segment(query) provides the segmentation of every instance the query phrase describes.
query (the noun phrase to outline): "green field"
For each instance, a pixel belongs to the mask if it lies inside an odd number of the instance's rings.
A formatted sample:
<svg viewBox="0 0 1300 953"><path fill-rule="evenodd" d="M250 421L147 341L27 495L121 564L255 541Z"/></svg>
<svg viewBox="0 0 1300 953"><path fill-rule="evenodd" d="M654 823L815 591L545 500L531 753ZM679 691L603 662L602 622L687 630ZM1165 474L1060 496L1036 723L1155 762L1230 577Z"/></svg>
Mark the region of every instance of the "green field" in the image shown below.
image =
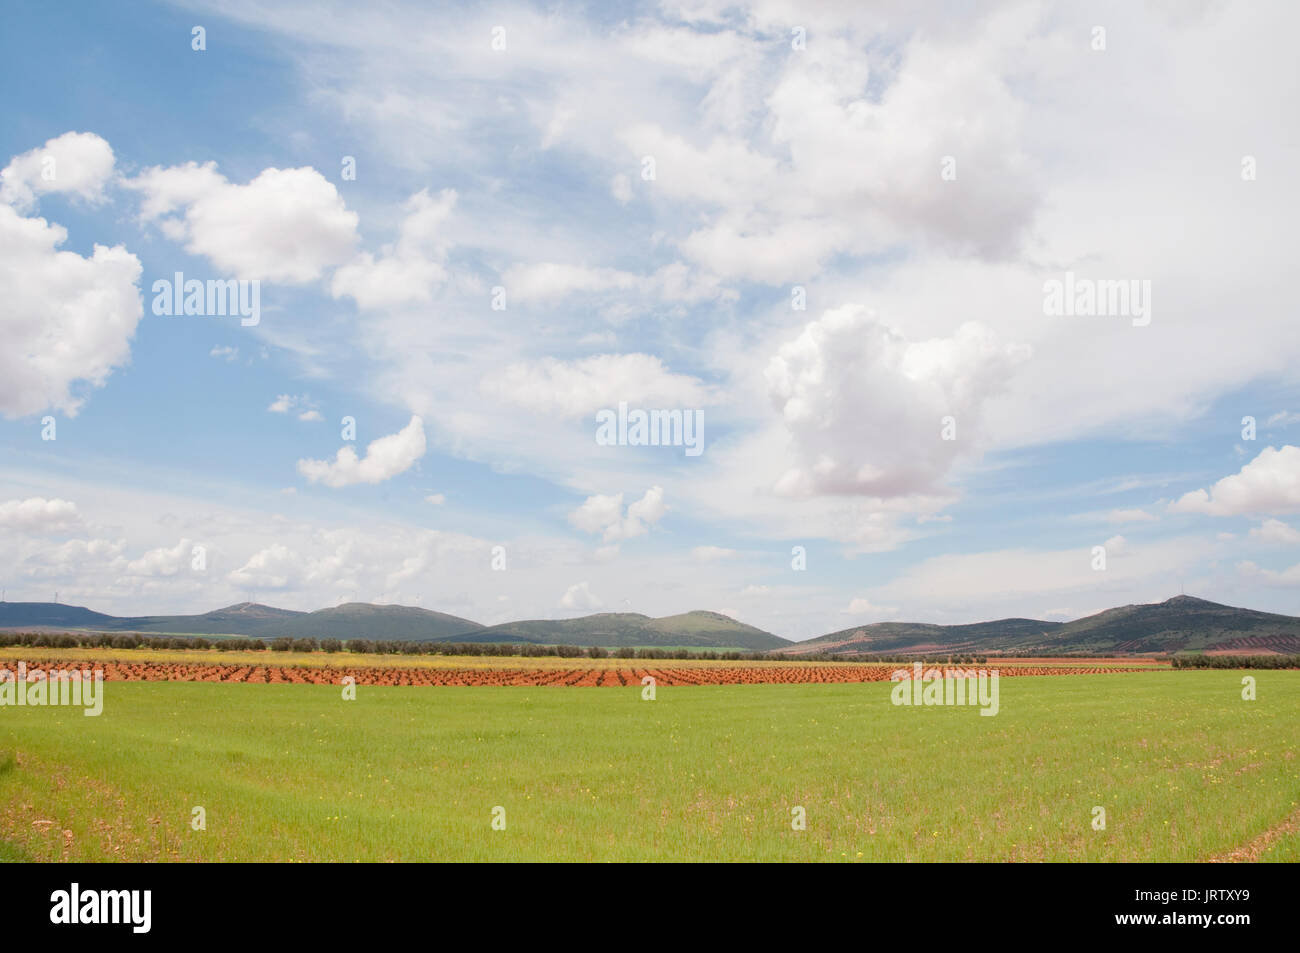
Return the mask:
<svg viewBox="0 0 1300 953"><path fill-rule="evenodd" d="M1258 701L1241 701L1240 671L1164 672L1140 674L1003 678L999 715L982 718L976 708L906 708L890 705L888 683L659 688L656 701L641 701L639 688L368 688L344 702L337 687L288 685L108 682L103 716L89 719L73 708L0 708L0 860L872 860L1204 860L1289 826L1257 851L1261 860L1300 860L1294 820L1300 810L1300 671L1257 671ZM192 807L206 808L206 831L190 830ZM807 830L791 830L791 808L806 808ZM1106 807L1106 830L1092 830L1093 806ZM491 828L495 806L505 807L506 830Z"/></svg>

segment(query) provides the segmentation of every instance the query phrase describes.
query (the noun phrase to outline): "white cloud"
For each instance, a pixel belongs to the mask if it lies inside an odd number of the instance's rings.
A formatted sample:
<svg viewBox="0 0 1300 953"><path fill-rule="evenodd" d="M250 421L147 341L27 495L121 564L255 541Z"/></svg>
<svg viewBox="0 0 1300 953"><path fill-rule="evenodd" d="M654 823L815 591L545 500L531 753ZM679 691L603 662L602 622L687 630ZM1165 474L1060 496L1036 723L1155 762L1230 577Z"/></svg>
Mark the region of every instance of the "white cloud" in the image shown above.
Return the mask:
<svg viewBox="0 0 1300 953"><path fill-rule="evenodd" d="M347 209L335 186L313 168L266 169L246 185L230 184L211 161L203 166L190 162L180 166L150 168L125 183L143 194L141 217L145 222L157 221L165 236L184 243L190 254L206 256L218 269L236 277L304 285L319 278L324 270L350 258L357 240L358 214Z"/></svg>
<svg viewBox="0 0 1300 953"><path fill-rule="evenodd" d="M120 570L125 561L122 555L125 548L125 540L93 539L72 539L46 550L31 554L23 563L22 574L30 578L73 579L98 572Z"/></svg>
<svg viewBox="0 0 1300 953"><path fill-rule="evenodd" d="M114 167L114 155L107 141L91 133L69 132L49 140L42 146L15 157L0 173L0 201L10 204L22 212L31 209L39 195L53 193L69 194L93 203L102 200L104 187L112 178Z"/></svg>
<svg viewBox="0 0 1300 953"><path fill-rule="evenodd" d="M318 410L316 402L306 395L280 394L267 408L268 412L283 414L296 412L299 421L318 422L324 419Z"/></svg>
<svg viewBox="0 0 1300 953"><path fill-rule="evenodd" d="M121 246L109 248L96 244L90 258L57 248L67 240L66 229L39 218L22 218L10 206L0 203L0 340L0 413L12 418L55 409L74 416L86 397L75 385L79 382L102 387L113 370L129 361L130 343L143 311L137 284L141 271L140 261Z"/></svg>
<svg viewBox="0 0 1300 953"><path fill-rule="evenodd" d="M276 543L254 554L244 565L228 574L229 581L236 586L260 589L283 589L298 585L304 572L304 562L301 556L284 545Z"/></svg>
<svg viewBox="0 0 1300 953"><path fill-rule="evenodd" d="M298 471L313 483L320 482L329 487L342 487L363 483L377 484L391 478L407 470L425 454L426 443L422 419L413 415L410 421L400 432L377 439L368 444L364 458L359 458L353 447L345 446L339 450L333 462L305 458L298 461Z"/></svg>
<svg viewBox="0 0 1300 953"><path fill-rule="evenodd" d="M1300 563L1291 566L1281 571L1263 569L1253 562L1245 561L1238 564L1236 568L1241 575L1249 579L1255 579L1270 587L1285 588L1300 587Z"/></svg>
<svg viewBox="0 0 1300 953"><path fill-rule="evenodd" d="M209 356L213 358L225 360L231 362L237 359L239 352L237 347L229 346L215 346L209 352Z"/></svg>
<svg viewBox="0 0 1300 953"><path fill-rule="evenodd" d="M445 494L439 493L428 495L424 498L424 502L434 505L442 505L446 502L446 498Z"/></svg>
<svg viewBox="0 0 1300 953"><path fill-rule="evenodd" d="M1277 519L1267 519L1259 527L1255 527L1250 530L1250 536L1266 543L1284 545L1293 545L1300 544L1300 532L1291 526Z"/></svg>
<svg viewBox="0 0 1300 953"><path fill-rule="evenodd" d="M721 559L726 559L735 556L737 552L735 549L706 545L694 547L691 551L692 557L698 560L705 561L713 561Z"/></svg>
<svg viewBox="0 0 1300 953"><path fill-rule="evenodd" d="M977 447L983 403L1000 389L1015 366L1027 356L1024 349L1000 345L988 329L968 322L954 336L912 343L864 309L851 306L825 312L795 339L781 346L765 372L770 397L791 437L797 463L780 478L775 489L785 496L807 496L823 493L889 497L942 492L941 481L959 453ZM943 439L943 417L955 417L955 439Z"/></svg>
<svg viewBox="0 0 1300 953"><path fill-rule="evenodd" d="M156 548L145 553L139 558L128 563L126 571L134 575L171 577L192 567L194 542L183 537L175 546Z"/></svg>
<svg viewBox="0 0 1300 953"><path fill-rule="evenodd" d="M456 191L448 189L433 198L426 189L415 194L406 202L407 216L401 224L397 242L383 249L378 257L368 252L336 270L331 285L331 293L335 298L350 297L363 309L388 308L411 303L429 301L434 287L447 279L445 264L448 242L440 233L456 202Z"/></svg>
<svg viewBox="0 0 1300 953"><path fill-rule="evenodd" d="M561 608L582 610L595 609L601 607L603 602L590 591L588 582L584 581L569 587L558 601Z"/></svg>
<svg viewBox="0 0 1300 953"><path fill-rule="evenodd" d="M645 534L666 512L663 488L656 486L646 491L642 498L630 504L624 513L622 492L616 495L593 495L569 515L569 521L577 528L585 532L602 535L602 541L607 543L634 538Z"/></svg>
<svg viewBox="0 0 1300 953"><path fill-rule="evenodd" d="M604 408L615 408L621 400L636 408L698 408L708 401L709 389L697 378L668 371L660 359L646 354L599 355L574 361L562 361L552 358L514 364L484 379L481 384L482 393L496 401L542 414L571 418L582 417Z"/></svg>
<svg viewBox="0 0 1300 953"><path fill-rule="evenodd" d="M1168 506L1172 512L1197 513L1219 516L1300 512L1300 447L1286 445L1279 450L1269 446L1237 473L1220 479L1208 492L1204 489L1189 492Z"/></svg>
<svg viewBox="0 0 1300 953"><path fill-rule="evenodd" d="M865 598L855 597L843 611L846 614L851 614L861 616L888 616L897 614L899 610L895 607L882 606L876 605Z"/></svg>
<svg viewBox="0 0 1300 953"><path fill-rule="evenodd" d="M0 503L0 529L23 532L59 532L78 526L82 521L75 503L61 499L47 499L39 496L21 500L15 499Z"/></svg>
<svg viewBox="0 0 1300 953"><path fill-rule="evenodd" d="M503 284L512 299L525 302L538 301L543 302L552 301L574 293L616 290L631 290L639 287L640 279L635 274L610 268L598 268L556 263L513 265L503 275Z"/></svg>

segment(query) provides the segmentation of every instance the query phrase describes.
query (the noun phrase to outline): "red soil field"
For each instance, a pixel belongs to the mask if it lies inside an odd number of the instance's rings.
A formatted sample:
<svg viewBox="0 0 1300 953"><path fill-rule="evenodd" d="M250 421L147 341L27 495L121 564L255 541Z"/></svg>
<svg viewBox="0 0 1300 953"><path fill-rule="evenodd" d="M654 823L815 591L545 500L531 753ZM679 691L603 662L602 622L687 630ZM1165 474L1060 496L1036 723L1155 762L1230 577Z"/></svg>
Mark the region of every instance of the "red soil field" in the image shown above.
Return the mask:
<svg viewBox="0 0 1300 953"><path fill-rule="evenodd" d="M735 665L722 667L616 666L605 668L442 668L326 667L192 663L26 659L27 670L89 669L102 671L105 681L176 681L335 685L350 675L358 685L383 686L548 686L599 687L638 686L647 674L660 686L815 683L847 683L887 681L895 670L911 671L910 667L894 664L814 666ZM1117 673L1136 669L1107 665L1054 666L1007 664L951 666L955 669L997 670L1002 676L1047 675L1055 676ZM17 659L5 663L12 670L17 667Z"/></svg>

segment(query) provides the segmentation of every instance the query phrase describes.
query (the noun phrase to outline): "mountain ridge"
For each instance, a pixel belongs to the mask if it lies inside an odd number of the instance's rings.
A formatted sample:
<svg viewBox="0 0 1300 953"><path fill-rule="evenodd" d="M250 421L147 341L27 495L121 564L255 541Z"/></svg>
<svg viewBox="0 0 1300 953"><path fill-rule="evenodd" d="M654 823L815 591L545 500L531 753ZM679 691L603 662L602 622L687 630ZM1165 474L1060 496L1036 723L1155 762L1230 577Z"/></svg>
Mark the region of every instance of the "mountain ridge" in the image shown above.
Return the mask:
<svg viewBox="0 0 1300 953"><path fill-rule="evenodd" d="M1191 596L1181 595L1156 603L1133 604L1107 609L1066 623L1016 618L957 625L881 622L845 629L799 643L785 653L793 655L821 652L833 654L917 654L927 652L1032 652L1145 654L1187 651L1218 652L1259 652L1289 654L1300 652L1300 618L1221 604Z"/></svg>
<svg viewBox="0 0 1300 953"><path fill-rule="evenodd" d="M1181 594L1161 602L1113 607L1069 622L1014 618L953 625L905 622L881 622L847 628L797 643L706 609L656 618L635 612L604 612L568 619L526 619L486 626L468 619L413 606L348 603L304 613L246 601L195 615L118 617L60 603L0 603L0 628L55 631L86 630L166 635L226 635L259 638L322 638L535 645L677 647L771 651L794 657L817 653L836 655L875 654L1140 654L1181 652L1300 654L1300 618L1231 606Z"/></svg>

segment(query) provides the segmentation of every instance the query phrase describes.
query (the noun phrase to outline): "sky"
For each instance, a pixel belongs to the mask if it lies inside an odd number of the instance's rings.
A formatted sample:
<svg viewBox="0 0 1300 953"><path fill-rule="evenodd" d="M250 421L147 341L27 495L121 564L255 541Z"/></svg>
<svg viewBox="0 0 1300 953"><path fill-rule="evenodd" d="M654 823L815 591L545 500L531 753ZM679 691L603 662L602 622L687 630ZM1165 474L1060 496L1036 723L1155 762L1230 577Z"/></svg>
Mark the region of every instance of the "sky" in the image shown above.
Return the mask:
<svg viewBox="0 0 1300 953"><path fill-rule="evenodd" d="M1293 294L1300 86L1292 48L1300 11L1293 3L933 4L800 2L437 6L431 4L233 3L7 4L0 47L0 583L8 601L62 601L120 615L199 612L246 600L306 611L352 601L423 606L486 623L632 610L654 616L710 609L795 640L877 621L967 622L1011 616L1062 620L1178 594L1300 615L1300 353ZM638 442L636 416L666 410L695 426ZM189 313L174 313L176 275L199 285ZM241 290L244 309L222 308L210 290Z"/></svg>

